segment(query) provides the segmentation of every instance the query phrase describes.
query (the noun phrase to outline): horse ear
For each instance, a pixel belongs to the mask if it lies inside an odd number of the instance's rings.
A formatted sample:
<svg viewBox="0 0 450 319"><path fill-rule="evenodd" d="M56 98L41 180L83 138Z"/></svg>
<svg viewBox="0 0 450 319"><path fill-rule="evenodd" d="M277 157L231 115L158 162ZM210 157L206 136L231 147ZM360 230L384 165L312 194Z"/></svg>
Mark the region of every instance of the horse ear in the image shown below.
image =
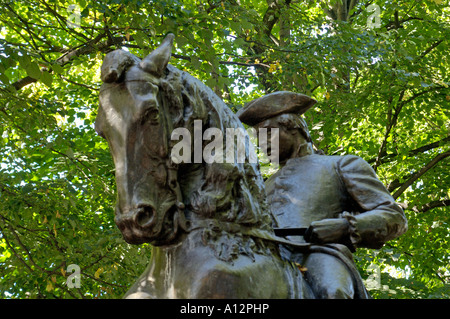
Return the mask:
<svg viewBox="0 0 450 319"><path fill-rule="evenodd" d="M160 77L163 73L170 59L171 55L172 47L173 45L174 35L170 33L165 38L159 47L142 60L139 65L142 70Z"/></svg>
<svg viewBox="0 0 450 319"><path fill-rule="evenodd" d="M107 53L104 59L101 68L101 80L106 83L119 82L123 79L126 71L129 67L141 61L129 52L120 49Z"/></svg>

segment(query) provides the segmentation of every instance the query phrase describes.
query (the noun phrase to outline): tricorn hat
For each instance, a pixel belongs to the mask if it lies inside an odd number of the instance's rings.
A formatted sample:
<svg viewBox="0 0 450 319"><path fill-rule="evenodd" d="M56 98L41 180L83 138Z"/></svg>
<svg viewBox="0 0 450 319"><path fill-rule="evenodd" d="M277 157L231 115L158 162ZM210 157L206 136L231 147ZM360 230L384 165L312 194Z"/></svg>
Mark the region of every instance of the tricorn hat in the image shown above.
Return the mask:
<svg viewBox="0 0 450 319"><path fill-rule="evenodd" d="M283 114L292 113L300 115L304 113L316 103L317 101L303 94L286 91L280 91L271 93L250 102L243 108L239 110L236 114L242 122L248 125L253 126L270 118Z"/></svg>

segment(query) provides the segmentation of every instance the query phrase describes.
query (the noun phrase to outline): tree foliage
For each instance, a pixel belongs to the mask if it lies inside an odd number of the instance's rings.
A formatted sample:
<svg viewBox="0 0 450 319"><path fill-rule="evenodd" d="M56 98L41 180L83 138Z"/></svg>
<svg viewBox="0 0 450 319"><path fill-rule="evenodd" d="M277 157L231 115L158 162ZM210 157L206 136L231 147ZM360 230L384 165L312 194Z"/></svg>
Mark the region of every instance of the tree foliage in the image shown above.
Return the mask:
<svg viewBox="0 0 450 319"><path fill-rule="evenodd" d="M2 298L116 298L121 296L146 266L152 248L147 245L138 247L127 245L114 224L113 215L115 197L114 168L106 143L95 134L93 126L98 104L99 70L104 53L123 47L142 58L156 47L167 32L176 34L175 47L171 63L204 81L235 111L254 98L278 90L288 90L307 94L318 100L316 106L305 114L317 148L328 154L357 154L368 161L393 195L404 207L409 223L409 231L399 239L389 242L379 251L361 250L354 256L364 278L370 275L367 269L371 263L382 268L381 285L371 293L379 298L448 298L450 280L449 167L450 143L449 0L404 1L342 0L317 1L283 0L164 1L114 0L101 1L1 0L0 27L0 290ZM68 264L78 264L81 269L81 287L71 289L66 285ZM377 5L380 13L373 11L371 5Z"/></svg>

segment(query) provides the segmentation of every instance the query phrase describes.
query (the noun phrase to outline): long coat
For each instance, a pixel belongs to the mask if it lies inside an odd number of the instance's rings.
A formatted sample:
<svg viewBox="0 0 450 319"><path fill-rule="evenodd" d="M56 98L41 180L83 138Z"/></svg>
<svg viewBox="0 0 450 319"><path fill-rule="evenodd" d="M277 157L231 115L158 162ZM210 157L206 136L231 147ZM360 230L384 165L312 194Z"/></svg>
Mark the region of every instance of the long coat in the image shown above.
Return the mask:
<svg viewBox="0 0 450 319"><path fill-rule="evenodd" d="M402 235L407 229L407 222L403 210L394 200L369 164L360 157L351 155L341 156L328 156L313 154L288 160L285 166L266 181L266 189L269 202L279 227L308 227L312 222L328 218L341 218L343 212L349 212L354 218L354 235L358 236L351 241L357 247L362 247L379 249L388 241Z"/></svg>

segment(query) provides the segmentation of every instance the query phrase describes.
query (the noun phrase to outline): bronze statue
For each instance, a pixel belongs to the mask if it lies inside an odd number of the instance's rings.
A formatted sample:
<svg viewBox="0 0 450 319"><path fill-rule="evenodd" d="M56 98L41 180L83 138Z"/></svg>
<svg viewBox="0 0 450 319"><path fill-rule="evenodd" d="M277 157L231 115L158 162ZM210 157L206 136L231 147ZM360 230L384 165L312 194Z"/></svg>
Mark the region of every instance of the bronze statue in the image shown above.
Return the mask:
<svg viewBox="0 0 450 319"><path fill-rule="evenodd" d="M213 91L187 73L168 65L174 36L170 33L159 47L142 60L123 50L117 50L107 54L102 65L101 76L103 83L100 93L100 105L96 121L96 131L107 139L116 168L117 200L115 221L127 242L133 244L148 242L154 246L148 268L126 294L126 298L313 298L311 290L297 267L291 262L281 259L279 243L289 241L275 236L273 230L273 219L266 201L263 181L256 163L247 162L219 163L175 163L170 150L178 141L171 138L173 130L184 127L194 136L195 121L201 121L203 129L218 128L226 134L226 128L244 128L238 118ZM308 248L309 244L295 244L299 250Z"/></svg>
<svg viewBox="0 0 450 319"><path fill-rule="evenodd" d="M407 222L403 211L390 195L369 164L359 157L351 155L343 156L328 156L316 154L312 146L312 140L305 122L301 116L312 104L303 107L297 102L305 99L304 95L291 92L276 92L262 97L252 102L238 112L238 116L243 122L258 128L279 128L279 160L282 168L266 181L266 192L278 225L281 229L285 229L284 234L289 235L289 228L307 228L304 236L287 236L290 240L318 244L311 247L309 253L298 252L292 247L286 246L284 253L288 259L299 263L307 269L305 276L317 298L368 298L367 293L363 285L359 274L353 264L351 251L359 247L380 249L387 241L402 235L407 230ZM290 235L295 235L294 229Z"/></svg>
<svg viewBox="0 0 450 319"><path fill-rule="evenodd" d="M187 142L181 146L205 147L208 128L217 128L227 136L228 128L244 129L240 120L211 89L187 73L169 65L174 36L170 33L158 48L142 60L123 50L112 51L105 56L101 71L100 104L96 121L96 131L107 140L114 160L117 190L115 220L126 241L131 244L150 243L154 246L148 267L126 294L126 298L307 298L323 297L317 287L322 287L324 278L334 283L336 279L321 275L315 278L310 270L306 280L296 263L300 261L308 267L315 265L320 273L320 262L313 263L314 256L336 254L346 269L339 274L345 276L356 271L353 264L341 256L341 250L329 248L328 242L374 247L404 231L405 223L403 214L385 193L374 199L372 189L379 189L379 180L357 175L347 181L341 176L343 184L326 185L320 182L331 177L333 167L351 172L359 162L352 157L332 164L332 158L323 156L319 161L324 169L312 170L299 180L289 179L305 192L297 195L281 178L297 159L292 151L291 158L268 185L269 195L276 217L270 210L258 164L250 160L251 151L246 149L244 162L180 160L171 152L180 141L174 138L174 132L180 130L193 137L200 126L202 139ZM306 237L310 242L277 236L273 228L287 226L309 227ZM318 189L327 202L318 203L311 200L311 210L298 205L308 187ZM310 107L315 101L302 95L292 110L297 111ZM291 204L284 202L278 210L276 201L290 200L277 191L278 184L293 196ZM360 207L350 207L346 197L341 196L346 191ZM292 174L299 177L303 173L294 164ZM315 159L316 155L311 154L303 159ZM383 197L386 201L380 206L378 200ZM225 157L230 154L210 152ZM316 179L314 184L306 184Z"/></svg>

